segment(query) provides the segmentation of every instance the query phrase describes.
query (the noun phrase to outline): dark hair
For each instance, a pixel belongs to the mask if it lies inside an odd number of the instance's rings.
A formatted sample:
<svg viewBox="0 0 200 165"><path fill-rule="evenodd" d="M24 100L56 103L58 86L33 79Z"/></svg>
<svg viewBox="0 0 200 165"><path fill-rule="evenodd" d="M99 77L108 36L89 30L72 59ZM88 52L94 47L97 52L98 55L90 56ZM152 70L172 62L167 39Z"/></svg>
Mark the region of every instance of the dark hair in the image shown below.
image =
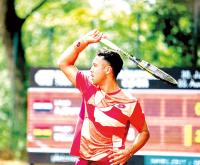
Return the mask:
<svg viewBox="0 0 200 165"><path fill-rule="evenodd" d="M106 48L102 48L104 49L100 49L97 53L97 56L103 56L106 61L110 64L113 70L115 78L116 78L118 74L121 70L123 66L123 61L120 56L117 52Z"/></svg>

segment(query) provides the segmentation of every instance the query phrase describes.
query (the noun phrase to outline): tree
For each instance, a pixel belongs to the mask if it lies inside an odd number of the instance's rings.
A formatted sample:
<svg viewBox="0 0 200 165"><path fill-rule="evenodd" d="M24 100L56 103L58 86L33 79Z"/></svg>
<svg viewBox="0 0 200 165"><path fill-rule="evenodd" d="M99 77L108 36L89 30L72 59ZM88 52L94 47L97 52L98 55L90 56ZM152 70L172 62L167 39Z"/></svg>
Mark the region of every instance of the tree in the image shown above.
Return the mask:
<svg viewBox="0 0 200 165"><path fill-rule="evenodd" d="M20 18L17 14L15 10L15 0L0 0L0 9L1 13L0 22L0 33L2 38L2 42L5 48L5 52L7 61L7 66L12 88L13 95L12 100L12 120L13 118L12 125L12 132L11 134L12 138L12 142L10 148L14 151L20 147L20 138L25 139L26 106L26 89L27 79L28 67L26 64L26 60L23 46L21 37L22 35L21 30L24 23L29 16L46 2L46 0L41 1L35 8L33 8L31 12L23 18Z"/></svg>
<svg viewBox="0 0 200 165"><path fill-rule="evenodd" d="M200 37L198 35L199 28L200 26L198 22L198 19L200 4L198 0L191 1L188 3L190 1L184 0L186 1L165 1L165 3L162 1L157 0L157 3L155 8L154 9L154 13L157 19L156 18L155 25L156 25L153 31L154 32L159 31L159 30L163 33L165 42L169 47L173 47L178 50L176 51L182 56L184 60L183 59L182 65L197 67L198 63L198 49L199 43L198 41Z"/></svg>
<svg viewBox="0 0 200 165"><path fill-rule="evenodd" d="M20 155L22 150L25 151L26 133L26 95L28 83L29 63L27 63L25 52L25 45L23 41L23 29L22 31L24 25L31 16L46 5L45 13L48 13L49 6L54 6L55 9L62 9L63 12L69 12L82 3L78 1L57 1L45 0L29 1L17 0L19 1L13 0L0 0L0 9L1 13L0 18L0 35L2 40L1 44L2 43L5 49L5 55L6 59L9 78L11 85L12 96L10 100L12 105L11 112L9 112L11 117L10 121L12 122L10 140L8 140L10 144L9 145L10 150L15 152L19 150L18 154ZM26 4L23 9L24 2Z"/></svg>

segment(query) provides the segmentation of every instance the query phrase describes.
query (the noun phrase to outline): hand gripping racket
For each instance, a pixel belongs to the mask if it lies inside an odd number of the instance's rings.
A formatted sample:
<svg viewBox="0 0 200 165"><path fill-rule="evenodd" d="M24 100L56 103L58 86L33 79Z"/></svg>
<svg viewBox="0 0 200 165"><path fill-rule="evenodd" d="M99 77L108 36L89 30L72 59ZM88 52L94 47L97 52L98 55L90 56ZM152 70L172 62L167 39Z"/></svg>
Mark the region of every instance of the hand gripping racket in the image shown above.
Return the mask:
<svg viewBox="0 0 200 165"><path fill-rule="evenodd" d="M169 83L173 85L177 85L177 81L171 76L162 70L155 66L149 63L148 62L135 57L136 56L134 56L123 50L116 45L110 41L106 39L102 38L100 42L102 43L109 48L113 50L118 52L121 55L123 55L127 57L132 61L138 66L144 70L147 71L155 77L159 79Z"/></svg>

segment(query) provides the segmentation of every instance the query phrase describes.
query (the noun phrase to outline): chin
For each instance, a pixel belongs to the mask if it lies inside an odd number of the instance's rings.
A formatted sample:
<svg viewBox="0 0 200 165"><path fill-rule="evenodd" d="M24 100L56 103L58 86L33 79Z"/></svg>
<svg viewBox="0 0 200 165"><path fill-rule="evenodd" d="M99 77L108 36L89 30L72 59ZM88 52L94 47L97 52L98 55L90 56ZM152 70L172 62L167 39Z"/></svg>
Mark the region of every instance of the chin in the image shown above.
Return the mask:
<svg viewBox="0 0 200 165"><path fill-rule="evenodd" d="M91 78L89 79L91 83L95 85L95 83L94 79Z"/></svg>
<svg viewBox="0 0 200 165"><path fill-rule="evenodd" d="M98 84L94 81L92 81L93 85L97 85Z"/></svg>
<svg viewBox="0 0 200 165"><path fill-rule="evenodd" d="M92 84L98 86L99 85L99 81L95 81L95 79L91 77L90 80Z"/></svg>
<svg viewBox="0 0 200 165"><path fill-rule="evenodd" d="M98 84L98 82L97 82L93 80L92 79L92 84L97 86Z"/></svg>

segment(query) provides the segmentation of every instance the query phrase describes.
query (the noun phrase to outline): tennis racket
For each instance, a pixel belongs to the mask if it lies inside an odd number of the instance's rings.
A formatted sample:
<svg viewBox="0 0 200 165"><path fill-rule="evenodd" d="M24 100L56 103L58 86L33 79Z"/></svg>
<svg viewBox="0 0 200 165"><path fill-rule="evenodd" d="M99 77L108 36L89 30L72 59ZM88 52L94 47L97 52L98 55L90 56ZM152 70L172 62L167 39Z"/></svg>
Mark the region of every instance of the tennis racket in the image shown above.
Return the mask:
<svg viewBox="0 0 200 165"><path fill-rule="evenodd" d="M118 47L117 45L107 39L103 38L102 38L100 42L102 43L109 48L113 50L118 52L120 55L124 55L125 56L135 63L138 66L142 69L149 72L151 74L155 77L168 83L173 85L177 85L177 81L171 76L162 70L155 66L151 64L144 60L139 59Z"/></svg>

